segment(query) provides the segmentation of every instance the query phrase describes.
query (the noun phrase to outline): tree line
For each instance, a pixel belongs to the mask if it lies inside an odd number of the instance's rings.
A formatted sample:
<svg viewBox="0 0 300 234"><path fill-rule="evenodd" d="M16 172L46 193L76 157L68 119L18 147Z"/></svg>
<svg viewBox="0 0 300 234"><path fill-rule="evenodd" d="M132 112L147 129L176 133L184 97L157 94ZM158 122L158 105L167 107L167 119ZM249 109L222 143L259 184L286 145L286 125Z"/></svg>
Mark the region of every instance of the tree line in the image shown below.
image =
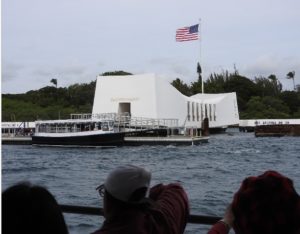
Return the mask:
<svg viewBox="0 0 300 234"><path fill-rule="evenodd" d="M259 77L252 80L240 75L236 70L232 73L226 71L219 74L213 73L204 83L205 93L213 93L236 92L239 110L241 119L284 118L300 118L300 86L298 85L295 91L283 91L281 84L275 75L271 75L268 77ZM57 79L53 79L49 81L55 86L50 85L37 90L32 90L22 94L2 94L2 121L31 121L40 120L63 119L69 118L71 113L91 113L93 104L96 82L95 80L87 84L74 84L67 87L57 87ZM200 93L202 88L201 76L200 74L198 80L187 84L178 77L170 83L182 93L187 96L191 96L195 94ZM102 75L131 75L131 73L120 71L102 73Z"/></svg>

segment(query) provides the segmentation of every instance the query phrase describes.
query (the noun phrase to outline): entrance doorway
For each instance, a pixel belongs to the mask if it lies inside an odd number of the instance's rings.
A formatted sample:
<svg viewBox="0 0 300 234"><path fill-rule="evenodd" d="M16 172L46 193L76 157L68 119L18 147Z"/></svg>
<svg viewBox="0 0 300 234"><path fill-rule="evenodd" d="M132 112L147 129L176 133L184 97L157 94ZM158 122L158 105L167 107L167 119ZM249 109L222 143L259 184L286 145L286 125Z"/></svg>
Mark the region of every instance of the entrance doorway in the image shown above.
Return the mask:
<svg viewBox="0 0 300 234"><path fill-rule="evenodd" d="M118 112L119 115L125 114L125 113L129 115L130 117L131 115L131 103L119 103Z"/></svg>

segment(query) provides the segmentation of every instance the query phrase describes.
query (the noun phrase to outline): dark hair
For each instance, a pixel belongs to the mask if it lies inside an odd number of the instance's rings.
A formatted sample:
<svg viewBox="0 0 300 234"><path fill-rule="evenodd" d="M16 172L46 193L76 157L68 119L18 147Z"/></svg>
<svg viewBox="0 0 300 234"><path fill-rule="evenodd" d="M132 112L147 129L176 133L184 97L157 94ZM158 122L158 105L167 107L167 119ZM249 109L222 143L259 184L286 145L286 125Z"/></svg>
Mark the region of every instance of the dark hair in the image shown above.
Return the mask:
<svg viewBox="0 0 300 234"><path fill-rule="evenodd" d="M69 233L60 208L52 194L42 187L38 186L34 186L27 182L23 182L9 188L2 193L2 233L7 234L7 233L12 234L28 233L33 234L64 234Z"/></svg>
<svg viewBox="0 0 300 234"><path fill-rule="evenodd" d="M243 182L239 190L235 195L232 205L232 210L235 216L234 227L236 233L239 234L272 234L293 234L300 231L300 198L294 188L292 180L274 171L268 171L259 176L246 178Z"/></svg>

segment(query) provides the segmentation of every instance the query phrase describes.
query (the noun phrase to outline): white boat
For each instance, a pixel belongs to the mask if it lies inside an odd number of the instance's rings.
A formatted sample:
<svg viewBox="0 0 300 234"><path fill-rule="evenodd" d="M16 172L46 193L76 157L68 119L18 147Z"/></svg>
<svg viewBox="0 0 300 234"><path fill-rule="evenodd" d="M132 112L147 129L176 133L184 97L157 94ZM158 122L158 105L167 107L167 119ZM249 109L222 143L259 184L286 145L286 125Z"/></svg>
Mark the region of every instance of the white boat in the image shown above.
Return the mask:
<svg viewBox="0 0 300 234"><path fill-rule="evenodd" d="M116 118L115 114L103 114L98 116L98 118L91 118L91 115L86 115L72 115L73 118L65 120L36 121L35 124L36 126L34 135L32 137L32 145L53 145L58 146L62 145L66 146L70 145L75 146L115 146L122 145L124 141L124 136L125 132L120 131L120 126L116 125ZM81 117L79 118L74 118L74 116Z"/></svg>

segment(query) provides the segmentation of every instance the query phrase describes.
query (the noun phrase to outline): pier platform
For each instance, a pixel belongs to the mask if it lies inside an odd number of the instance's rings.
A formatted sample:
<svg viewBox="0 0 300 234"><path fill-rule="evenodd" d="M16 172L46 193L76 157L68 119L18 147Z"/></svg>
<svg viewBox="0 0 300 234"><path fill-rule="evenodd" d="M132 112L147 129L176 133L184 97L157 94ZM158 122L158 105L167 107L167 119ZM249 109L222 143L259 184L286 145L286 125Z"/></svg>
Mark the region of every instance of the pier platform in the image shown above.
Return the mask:
<svg viewBox="0 0 300 234"><path fill-rule="evenodd" d="M152 137L126 137L124 138L125 146L129 146L150 145L198 145L202 143L207 143L209 138L210 137L199 137L179 136L178 136L156 137Z"/></svg>
<svg viewBox="0 0 300 234"><path fill-rule="evenodd" d="M4 137L2 136L1 138L2 144L11 145L31 145L32 143L32 138L30 137L21 137L23 136L19 137L16 136L12 137Z"/></svg>
<svg viewBox="0 0 300 234"><path fill-rule="evenodd" d="M300 124L283 124L277 125L279 124L275 124L273 125L264 125L256 126L255 129L255 136L258 137L273 137L292 136L300 136Z"/></svg>
<svg viewBox="0 0 300 234"><path fill-rule="evenodd" d="M155 137L146 137L142 136L144 137L125 137L124 140L124 146L130 146L151 145L198 145L202 143L207 143L209 139L209 137L199 137L179 136L175 136L159 137L153 136ZM32 138L30 137L2 137L1 140L2 140L2 144L9 145L31 145L32 143Z"/></svg>

